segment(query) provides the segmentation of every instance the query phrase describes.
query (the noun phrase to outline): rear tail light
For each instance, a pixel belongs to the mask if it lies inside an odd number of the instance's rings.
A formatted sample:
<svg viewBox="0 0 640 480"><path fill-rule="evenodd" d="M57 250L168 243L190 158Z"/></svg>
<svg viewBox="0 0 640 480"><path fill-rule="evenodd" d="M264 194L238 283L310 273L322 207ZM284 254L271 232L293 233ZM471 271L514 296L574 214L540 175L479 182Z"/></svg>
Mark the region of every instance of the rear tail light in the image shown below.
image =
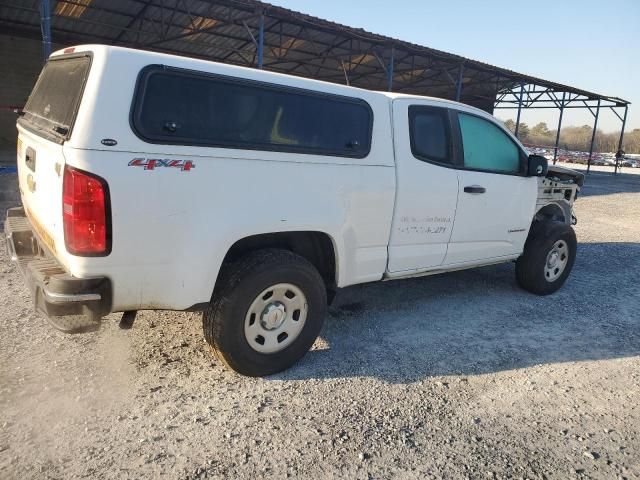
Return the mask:
<svg viewBox="0 0 640 480"><path fill-rule="evenodd" d="M109 194L106 182L101 178L65 165L63 181L63 218L65 245L69 253L82 256L95 256L106 255L110 253L110 225Z"/></svg>

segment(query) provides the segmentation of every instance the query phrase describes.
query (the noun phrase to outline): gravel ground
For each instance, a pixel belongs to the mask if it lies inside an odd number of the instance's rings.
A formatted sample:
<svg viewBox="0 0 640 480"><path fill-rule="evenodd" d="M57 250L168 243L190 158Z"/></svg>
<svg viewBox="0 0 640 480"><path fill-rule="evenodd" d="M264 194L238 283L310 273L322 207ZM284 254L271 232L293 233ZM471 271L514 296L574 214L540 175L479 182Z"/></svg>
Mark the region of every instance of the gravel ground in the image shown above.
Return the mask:
<svg viewBox="0 0 640 480"><path fill-rule="evenodd" d="M315 348L294 369L265 379L247 379L226 370L211 354L201 334L200 314L141 311L132 331L118 330L118 315L109 316L100 332L72 337L56 331L34 312L19 272L0 253L0 478L12 479L37 478L245 478L249 477L360 478L640 478L640 176L592 173L577 204L579 249L574 271L563 289L550 297L537 297L516 288L512 264L409 280L359 286L340 291ZM0 209L16 201L9 193L16 176L0 176Z"/></svg>

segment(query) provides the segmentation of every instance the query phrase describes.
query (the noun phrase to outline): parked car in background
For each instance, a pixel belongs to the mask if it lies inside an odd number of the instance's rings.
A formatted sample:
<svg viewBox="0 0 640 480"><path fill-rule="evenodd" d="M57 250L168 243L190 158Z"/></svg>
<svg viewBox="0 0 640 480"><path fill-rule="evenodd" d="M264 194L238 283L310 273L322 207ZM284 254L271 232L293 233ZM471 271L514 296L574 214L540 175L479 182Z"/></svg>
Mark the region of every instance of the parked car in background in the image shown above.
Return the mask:
<svg viewBox="0 0 640 480"><path fill-rule="evenodd" d="M625 157L623 161L621 162L621 166L625 167L636 168L640 168L640 162L639 160L627 158Z"/></svg>

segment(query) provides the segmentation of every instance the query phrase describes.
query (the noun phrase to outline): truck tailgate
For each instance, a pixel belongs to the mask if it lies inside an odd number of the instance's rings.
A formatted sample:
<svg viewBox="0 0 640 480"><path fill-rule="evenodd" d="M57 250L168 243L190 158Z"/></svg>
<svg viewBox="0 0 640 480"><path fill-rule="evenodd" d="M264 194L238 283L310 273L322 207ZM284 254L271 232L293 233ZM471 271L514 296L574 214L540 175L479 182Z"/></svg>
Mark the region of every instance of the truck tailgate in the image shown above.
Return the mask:
<svg viewBox="0 0 640 480"><path fill-rule="evenodd" d="M55 143L39 137L19 127L17 158L19 187L23 205L26 213L36 233L44 245L55 255L64 250L64 241L62 223L62 174L64 167L64 159L61 145Z"/></svg>

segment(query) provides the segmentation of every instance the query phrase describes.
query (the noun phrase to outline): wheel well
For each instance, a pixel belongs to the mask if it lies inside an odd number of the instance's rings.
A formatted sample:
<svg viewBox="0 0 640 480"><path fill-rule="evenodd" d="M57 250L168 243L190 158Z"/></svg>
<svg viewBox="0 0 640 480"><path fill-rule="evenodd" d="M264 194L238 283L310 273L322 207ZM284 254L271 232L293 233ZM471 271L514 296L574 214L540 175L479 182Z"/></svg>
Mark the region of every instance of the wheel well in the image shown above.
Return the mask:
<svg viewBox="0 0 640 480"><path fill-rule="evenodd" d="M559 221L557 222L567 223L564 210L558 205L554 203L549 203L551 204L546 205L537 212L534 219L540 221L544 220Z"/></svg>
<svg viewBox="0 0 640 480"><path fill-rule="evenodd" d="M330 237L325 232L280 232L255 235L244 238L234 243L225 256L223 263L233 261L249 252L267 248L276 248L288 250L301 256L314 265L322 277L328 290L335 291L336 287L336 261L333 243Z"/></svg>

